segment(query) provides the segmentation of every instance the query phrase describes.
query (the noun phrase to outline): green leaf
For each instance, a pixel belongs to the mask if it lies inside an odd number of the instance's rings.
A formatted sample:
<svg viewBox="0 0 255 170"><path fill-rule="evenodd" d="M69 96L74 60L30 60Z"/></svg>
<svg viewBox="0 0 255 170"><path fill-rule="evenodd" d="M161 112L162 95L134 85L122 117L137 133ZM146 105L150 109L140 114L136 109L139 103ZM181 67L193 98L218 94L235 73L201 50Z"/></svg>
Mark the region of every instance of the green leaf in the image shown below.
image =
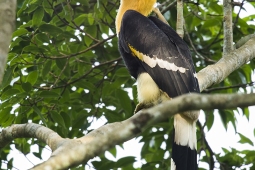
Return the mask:
<svg viewBox="0 0 255 170"><path fill-rule="evenodd" d="M32 22L34 26L39 26L41 23L44 16L44 9L40 7L41 8L37 8L33 15Z"/></svg>
<svg viewBox="0 0 255 170"><path fill-rule="evenodd" d="M63 32L61 28L60 30L60 28L50 24L42 24L44 25L40 25L39 29L43 32L47 32L54 36L58 36L57 35Z"/></svg>
<svg viewBox="0 0 255 170"><path fill-rule="evenodd" d="M65 112L61 112L61 117L63 118L64 122L64 126L62 126L66 128L71 127L72 121L71 117Z"/></svg>
<svg viewBox="0 0 255 170"><path fill-rule="evenodd" d="M12 123L13 125L14 118L15 120L15 115L13 114L9 114L8 119L0 125L3 127L10 126Z"/></svg>
<svg viewBox="0 0 255 170"><path fill-rule="evenodd" d="M227 130L227 126L228 122L231 122L233 125L236 131L236 126L234 117L234 113L233 110L225 109L223 110L219 110L219 113L223 124L226 130Z"/></svg>
<svg viewBox="0 0 255 170"><path fill-rule="evenodd" d="M96 37L97 33L97 27L94 25L92 25L87 28L85 28L85 31L91 35L92 37ZM89 37L90 36L85 36L84 39L85 44L88 46L92 45L91 44L94 40Z"/></svg>
<svg viewBox="0 0 255 170"><path fill-rule="evenodd" d="M29 45L23 48L23 50L27 52L31 52L40 53L45 51L45 49L32 45Z"/></svg>
<svg viewBox="0 0 255 170"><path fill-rule="evenodd" d="M239 143L245 144L246 143L251 144L249 145L254 146L253 142L251 140L240 133L238 133L241 139L240 138Z"/></svg>
<svg viewBox="0 0 255 170"><path fill-rule="evenodd" d="M55 123L56 121L60 126L65 128L65 123L63 118L60 113L53 111L51 112L51 116Z"/></svg>
<svg viewBox="0 0 255 170"><path fill-rule="evenodd" d="M30 0L26 0L22 2L22 1L17 1L19 4L19 7L21 5L21 8L18 10L17 15L18 17L27 7L27 5ZM21 4L20 4L21 2L23 3Z"/></svg>
<svg viewBox="0 0 255 170"><path fill-rule="evenodd" d="M120 89L116 89L115 92L116 95L115 95L120 104L120 105L122 108L123 109L124 109L127 114L131 114L132 112L131 100L130 99L126 91Z"/></svg>
<svg viewBox="0 0 255 170"><path fill-rule="evenodd" d="M1 117L0 121L0 125L2 125L2 123L6 122L6 121L9 117L9 116L11 113L12 107L7 107L1 110L0 111L0 117Z"/></svg>
<svg viewBox="0 0 255 170"><path fill-rule="evenodd" d="M1 98L2 101L9 99L13 97L15 97L13 96L17 94L21 92L20 91L16 89L10 88L12 89L9 89L6 91L2 93Z"/></svg>
<svg viewBox="0 0 255 170"><path fill-rule="evenodd" d="M248 121L249 119L250 112L249 108L245 107L246 108L242 108L243 115L245 115Z"/></svg>
<svg viewBox="0 0 255 170"><path fill-rule="evenodd" d="M46 63L43 64L42 75L42 77L46 77L49 73L51 71L52 61L53 60L47 60Z"/></svg>
<svg viewBox="0 0 255 170"><path fill-rule="evenodd" d="M130 75L126 67L122 67L115 72L115 76L120 77L126 77L130 78Z"/></svg>
<svg viewBox="0 0 255 170"><path fill-rule="evenodd" d="M83 14L79 15L76 19L75 17L74 21L77 25L81 25L87 17L87 14Z"/></svg>
<svg viewBox="0 0 255 170"><path fill-rule="evenodd" d="M36 70L37 71L33 71L28 74L26 82L27 81L28 82L32 85L34 85L36 82L38 78L38 71Z"/></svg>
<svg viewBox="0 0 255 170"><path fill-rule="evenodd" d="M77 87L81 87L79 88L87 89L91 91L94 91L96 88L94 84L90 82L83 79L79 81L77 81L74 85Z"/></svg>
<svg viewBox="0 0 255 170"><path fill-rule="evenodd" d="M135 161L135 157L131 156L127 156L127 157L120 158L116 163L115 166L116 168L121 167L123 167L134 163Z"/></svg>
<svg viewBox="0 0 255 170"><path fill-rule="evenodd" d="M210 2L209 5L210 3L209 8L211 9L215 12L219 14L222 14L223 13L222 10L223 12L222 8L223 10L222 6L218 5L216 1L214 2Z"/></svg>
<svg viewBox="0 0 255 170"><path fill-rule="evenodd" d="M29 14L30 13L31 13L37 9L39 7L36 5L30 5L26 7L28 8L24 11Z"/></svg>
<svg viewBox="0 0 255 170"><path fill-rule="evenodd" d="M211 20L206 20L203 25L203 27L207 28L214 27L215 27L215 23L219 23L220 21L217 19L209 19Z"/></svg>
<svg viewBox="0 0 255 170"><path fill-rule="evenodd" d="M26 92L30 92L32 88L32 85L28 82L24 82L26 83L22 83L22 89Z"/></svg>
<svg viewBox="0 0 255 170"><path fill-rule="evenodd" d="M37 35L35 36L37 40L41 41L43 43L48 43L49 41L49 40L48 36L44 33L37 33L39 34L35 34Z"/></svg>
<svg viewBox="0 0 255 170"><path fill-rule="evenodd" d="M206 122L208 130L208 132L211 128L214 122L214 111L213 110L211 111L205 111L206 117Z"/></svg>
<svg viewBox="0 0 255 170"><path fill-rule="evenodd" d="M12 37L12 38L17 37L18 37L27 33L28 33L28 30L24 28L19 28L19 29L13 32Z"/></svg>
<svg viewBox="0 0 255 170"><path fill-rule="evenodd" d="M48 13L51 17L52 15L54 11L55 10L51 9L51 4L50 6L49 1L46 1L44 0L42 6L43 4L43 7L46 13Z"/></svg>
<svg viewBox="0 0 255 170"><path fill-rule="evenodd" d="M30 0L30 4L40 4L42 0Z"/></svg>
<svg viewBox="0 0 255 170"><path fill-rule="evenodd" d="M90 12L88 15L88 23L91 25L93 25L94 21L94 18L92 14Z"/></svg>
<svg viewBox="0 0 255 170"><path fill-rule="evenodd" d="M2 89L6 87L8 85L9 85L12 79L12 74L13 68L12 67L8 67L5 72L3 77L2 84L0 84L0 86Z"/></svg>
<svg viewBox="0 0 255 170"><path fill-rule="evenodd" d="M42 91L39 95L40 97L47 98L55 98L59 97L59 94L52 91Z"/></svg>
<svg viewBox="0 0 255 170"><path fill-rule="evenodd" d="M70 60L64 59L57 59L56 62L56 64L61 71L63 70L63 72L68 78L70 75L70 70L68 61Z"/></svg>
<svg viewBox="0 0 255 170"><path fill-rule="evenodd" d="M117 151L116 146L111 149L107 151L109 152L113 155L112 156L116 158Z"/></svg>
<svg viewBox="0 0 255 170"><path fill-rule="evenodd" d="M40 118L45 126L48 126L46 121L40 110L39 110L37 106L33 106L33 110L34 110L36 114L37 112L37 114Z"/></svg>

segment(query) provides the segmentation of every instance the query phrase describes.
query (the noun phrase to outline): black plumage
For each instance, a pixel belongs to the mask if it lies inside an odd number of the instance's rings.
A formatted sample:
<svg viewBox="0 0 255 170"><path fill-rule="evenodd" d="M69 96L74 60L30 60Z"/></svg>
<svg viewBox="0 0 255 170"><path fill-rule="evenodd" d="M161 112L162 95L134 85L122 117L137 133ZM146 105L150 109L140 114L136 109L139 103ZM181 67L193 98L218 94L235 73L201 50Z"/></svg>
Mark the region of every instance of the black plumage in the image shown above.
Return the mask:
<svg viewBox="0 0 255 170"><path fill-rule="evenodd" d="M168 94L168 96L172 98L185 93L194 92L199 92L198 80L194 77L195 71L189 49L186 44L171 27L167 25L158 19L154 17L150 17L148 18L133 10L127 10L123 17L119 35L119 48L125 63L131 75L135 78L143 72L147 72L152 78L156 83L160 89ZM129 46L131 46L141 53L150 57L151 58L156 57L163 60L166 62L175 64L177 67L181 67L186 69L185 74L178 71L169 70L162 68L158 65L153 68L133 55Z"/></svg>
<svg viewBox="0 0 255 170"><path fill-rule="evenodd" d="M187 93L194 92L200 92L199 88L198 81L194 74L196 74L192 59L191 54L187 45L171 27L154 17L147 17L134 10L127 10L123 15L119 33L118 35L119 39L119 50L130 73L135 79L139 79L139 75L143 73L148 73L160 90L166 93L171 98ZM191 120L190 118L180 116L176 118L176 122L175 127L186 129L185 131L179 130L176 131L177 137L188 135L185 140L188 144L182 145L178 143L174 142L173 146L172 155L173 160L172 165L178 170L197 170L197 155L196 148L187 141L192 141L196 144L195 124L196 120ZM147 105L147 103L138 104L139 108ZM177 121L177 120L185 119L185 121ZM142 103L146 101L138 101Z"/></svg>

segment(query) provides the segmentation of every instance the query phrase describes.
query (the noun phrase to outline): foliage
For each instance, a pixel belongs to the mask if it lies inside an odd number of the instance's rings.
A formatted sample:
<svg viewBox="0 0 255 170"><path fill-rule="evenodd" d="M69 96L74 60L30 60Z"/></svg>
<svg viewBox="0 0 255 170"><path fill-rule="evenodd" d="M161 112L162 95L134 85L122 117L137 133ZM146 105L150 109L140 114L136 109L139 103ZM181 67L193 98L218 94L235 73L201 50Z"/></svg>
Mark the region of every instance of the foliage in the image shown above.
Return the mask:
<svg viewBox="0 0 255 170"><path fill-rule="evenodd" d="M16 30L13 34L13 40L10 46L8 62L1 90L0 121L1 128L16 124L31 122L42 124L55 131L63 137L69 138L80 137L89 132L88 128L95 118L105 117L108 123L124 120L130 117L137 103L136 94L135 80L130 77L120 57L117 46L117 38L115 32L115 21L116 11L119 5L119 0L27 0L18 2ZM222 5L215 1L201 0L196 3L191 1L185 3L184 9L185 23L191 42L186 34L184 39L190 46L194 45L196 51L191 48L195 65L197 66L197 71L220 59L222 55L223 25L223 16ZM166 169L169 165L169 156L171 151L173 119L156 125L142 134L141 142L144 142L141 155L146 162L140 169ZM200 160L210 166L212 160L229 169L253 164L254 153L246 150L242 151L224 149L224 157L212 152L210 147L207 143L203 133L205 128L210 129L214 123L213 111L206 111L206 124L198 127L198 150L204 153ZM251 61L233 73L221 83L204 92L211 93L234 93L247 91L245 84L252 82L251 76L255 61ZM124 157L114 162L101 155L100 160L91 162L96 169L133 169L133 163L137 160L133 157ZM239 14L233 13L234 29L234 43L244 36L255 32L255 26L248 23L255 17L251 15L240 19ZM31 152L30 145L39 141L18 139L12 142L16 148L26 155ZM225 128L230 122L236 127L236 120L234 116L234 110L219 110ZM173 6L164 15L174 29L176 21L176 10ZM6 162L11 147L6 147L1 152L2 165ZM253 143L247 138L240 134L240 143ZM40 158L44 144L40 144L39 153L33 154ZM249 118L249 110L245 107L241 113ZM116 157L116 147L109 151ZM161 2L164 8L171 2ZM236 88L225 88L234 85L240 85ZM255 6L255 2L245 2ZM11 167L12 159L7 166ZM251 168L255 169L254 163Z"/></svg>

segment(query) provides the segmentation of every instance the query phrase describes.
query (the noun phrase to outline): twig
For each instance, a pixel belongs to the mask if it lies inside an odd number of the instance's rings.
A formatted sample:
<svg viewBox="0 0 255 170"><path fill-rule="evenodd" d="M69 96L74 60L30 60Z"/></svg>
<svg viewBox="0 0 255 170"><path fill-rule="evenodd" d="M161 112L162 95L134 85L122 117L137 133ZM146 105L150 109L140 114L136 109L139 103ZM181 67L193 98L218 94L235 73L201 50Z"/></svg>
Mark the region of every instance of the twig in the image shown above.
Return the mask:
<svg viewBox="0 0 255 170"><path fill-rule="evenodd" d="M95 44L92 45L84 50L77 52L77 53L65 56L53 57L48 57L46 58L53 59L60 59L74 57L81 54L85 53L98 46L111 39L115 37L117 35L115 34L113 35L112 35L107 38L100 41Z"/></svg>
<svg viewBox="0 0 255 170"><path fill-rule="evenodd" d="M203 90L205 91L203 92L209 93L213 91L220 90L224 90L234 88L238 88L242 87L245 88L243 87L253 86L255 83L255 82L251 82L249 83L243 84L239 84L230 86L222 87L217 87Z"/></svg>
<svg viewBox="0 0 255 170"><path fill-rule="evenodd" d="M202 141L201 141L204 145L205 143L205 145L208 150L210 155L209 156L209 164L210 170L213 170L214 168L215 161L214 160L213 156L215 155L213 151L207 141L206 138L203 127L200 122L199 120L197 123L197 124L200 129L202 138Z"/></svg>
<svg viewBox="0 0 255 170"><path fill-rule="evenodd" d="M204 60L212 63L216 63L216 61L211 59L207 57L202 56L200 53L199 54L195 47L189 35L185 22L185 19L184 21L184 30L186 34L192 48L199 58L203 59Z"/></svg>
<svg viewBox="0 0 255 170"><path fill-rule="evenodd" d="M245 0L243 0L241 3L237 2L235 3L238 3L240 6L239 10L235 19L234 23L233 24L233 29L235 27L238 21L240 15L241 9L242 11L243 5ZM233 3L235 2L232 2L233 6L234 4Z"/></svg>
<svg viewBox="0 0 255 170"><path fill-rule="evenodd" d="M177 1L176 0L174 1L161 11L162 15L163 14L169 10L177 4Z"/></svg>

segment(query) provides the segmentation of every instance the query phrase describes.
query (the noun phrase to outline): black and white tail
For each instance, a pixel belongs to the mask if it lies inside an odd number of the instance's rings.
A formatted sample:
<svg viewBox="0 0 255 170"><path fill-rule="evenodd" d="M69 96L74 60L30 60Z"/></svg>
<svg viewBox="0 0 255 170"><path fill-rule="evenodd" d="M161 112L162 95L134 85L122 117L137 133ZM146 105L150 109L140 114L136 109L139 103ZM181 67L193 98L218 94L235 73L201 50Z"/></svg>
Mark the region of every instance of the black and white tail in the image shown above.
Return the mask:
<svg viewBox="0 0 255 170"><path fill-rule="evenodd" d="M171 169L172 170L196 170L198 169L197 164L197 148L196 127L196 123L199 113L198 111L194 111L189 113L183 114L182 115L178 114L174 116L174 131L175 129L174 141L172 150Z"/></svg>

